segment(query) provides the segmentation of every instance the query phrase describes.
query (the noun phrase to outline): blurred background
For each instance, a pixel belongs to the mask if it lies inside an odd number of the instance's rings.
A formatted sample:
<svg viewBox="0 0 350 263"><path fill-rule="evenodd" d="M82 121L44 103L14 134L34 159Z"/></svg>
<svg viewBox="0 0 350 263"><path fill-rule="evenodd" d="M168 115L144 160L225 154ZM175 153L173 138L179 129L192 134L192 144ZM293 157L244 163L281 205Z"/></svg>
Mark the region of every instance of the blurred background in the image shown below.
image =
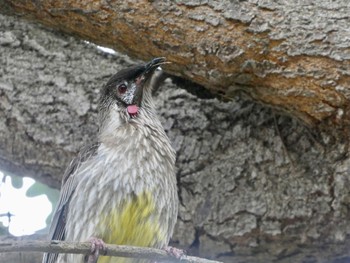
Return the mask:
<svg viewBox="0 0 350 263"><path fill-rule="evenodd" d="M41 234L45 234L48 230L47 228L51 220L52 211L56 205L59 195L59 190L51 188L31 178L5 174L0 172L0 230L2 234L9 234L15 236L31 235L36 233Z"/></svg>

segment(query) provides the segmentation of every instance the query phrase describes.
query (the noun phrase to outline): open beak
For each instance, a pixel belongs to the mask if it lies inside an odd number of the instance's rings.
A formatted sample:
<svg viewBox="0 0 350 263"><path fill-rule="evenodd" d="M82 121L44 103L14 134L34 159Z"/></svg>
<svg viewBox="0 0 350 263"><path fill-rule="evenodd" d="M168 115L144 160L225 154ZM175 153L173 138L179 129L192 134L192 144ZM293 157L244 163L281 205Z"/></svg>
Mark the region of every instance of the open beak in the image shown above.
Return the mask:
<svg viewBox="0 0 350 263"><path fill-rule="evenodd" d="M136 87L131 105L128 106L128 111L130 115L137 115L138 109L141 105L142 98L143 94L144 86L146 81L150 80L155 70L161 65L170 63L171 62L167 62L165 57L158 57L160 58L155 58L146 64L145 64L141 74L137 77L135 81Z"/></svg>

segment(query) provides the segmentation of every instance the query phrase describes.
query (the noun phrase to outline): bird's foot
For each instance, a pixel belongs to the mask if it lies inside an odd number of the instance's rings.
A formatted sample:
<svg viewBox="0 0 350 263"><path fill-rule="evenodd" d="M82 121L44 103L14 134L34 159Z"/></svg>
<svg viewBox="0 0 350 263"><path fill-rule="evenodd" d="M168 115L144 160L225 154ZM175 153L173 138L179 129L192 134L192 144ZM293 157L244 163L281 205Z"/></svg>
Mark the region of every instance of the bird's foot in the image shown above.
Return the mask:
<svg viewBox="0 0 350 263"><path fill-rule="evenodd" d="M88 263L97 263L97 261L99 257L100 254L105 255L107 251L106 248L106 246L103 240L95 237L91 237L90 236L89 241L91 244L91 253L88 257L86 261Z"/></svg>
<svg viewBox="0 0 350 263"><path fill-rule="evenodd" d="M177 248L169 246L167 246L163 249L168 253L168 255L175 257L177 259L181 260L186 254L185 250L184 250Z"/></svg>

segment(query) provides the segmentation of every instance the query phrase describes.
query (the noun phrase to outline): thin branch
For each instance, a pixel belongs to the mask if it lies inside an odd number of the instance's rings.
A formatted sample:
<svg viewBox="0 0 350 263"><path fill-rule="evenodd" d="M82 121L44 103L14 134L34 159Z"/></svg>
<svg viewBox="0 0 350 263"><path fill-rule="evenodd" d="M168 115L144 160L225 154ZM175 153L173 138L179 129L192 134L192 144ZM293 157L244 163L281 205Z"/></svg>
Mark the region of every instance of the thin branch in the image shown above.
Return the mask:
<svg viewBox="0 0 350 263"><path fill-rule="evenodd" d="M52 241L35 241L13 242L0 242L0 253L9 252L35 252L58 253L81 254L87 254L91 253L91 244L88 242L74 242L58 241L54 240ZM107 252L103 255L109 256L133 258L144 258L156 260L166 260L174 262L203 263L220 263L219 261L215 261L191 256L184 255L180 260L175 259L174 257L168 254L164 251L159 249L142 247L122 246L112 245L106 244Z"/></svg>

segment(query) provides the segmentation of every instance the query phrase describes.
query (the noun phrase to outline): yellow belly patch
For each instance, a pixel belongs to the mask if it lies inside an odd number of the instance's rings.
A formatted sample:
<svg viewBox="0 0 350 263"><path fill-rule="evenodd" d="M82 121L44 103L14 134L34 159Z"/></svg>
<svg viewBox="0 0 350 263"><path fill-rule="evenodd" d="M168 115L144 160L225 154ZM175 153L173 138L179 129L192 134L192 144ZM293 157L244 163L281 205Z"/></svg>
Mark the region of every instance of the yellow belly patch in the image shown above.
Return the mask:
<svg viewBox="0 0 350 263"><path fill-rule="evenodd" d="M160 228L159 215L155 208L155 204L150 193L144 193L138 196L133 196L130 200L126 201L119 207L112 210L110 214L104 215L102 220L98 228L101 235L99 235L105 243L122 245L126 245L150 247L156 247L165 242L166 236L164 229ZM98 263L123 262L128 262L128 260L112 257L101 257Z"/></svg>

